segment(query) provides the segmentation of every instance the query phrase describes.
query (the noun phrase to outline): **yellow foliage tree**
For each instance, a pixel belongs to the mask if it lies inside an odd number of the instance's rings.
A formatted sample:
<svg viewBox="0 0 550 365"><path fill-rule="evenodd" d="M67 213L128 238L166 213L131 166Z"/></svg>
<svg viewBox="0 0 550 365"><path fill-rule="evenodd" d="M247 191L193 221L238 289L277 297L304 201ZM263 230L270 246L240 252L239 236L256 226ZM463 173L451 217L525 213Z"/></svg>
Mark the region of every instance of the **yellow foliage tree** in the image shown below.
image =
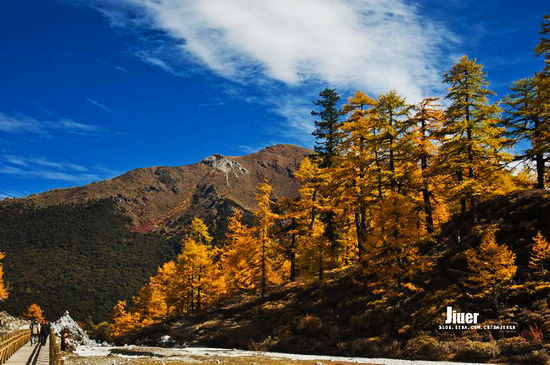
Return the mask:
<svg viewBox="0 0 550 365"><path fill-rule="evenodd" d="M172 281L170 291L170 302L176 309L176 314L185 314L200 310L204 304L211 302L219 295L215 283L219 276L216 267L212 261L212 250L205 245L196 242L192 239L187 239L181 254L177 257L175 268L175 279Z"/></svg>
<svg viewBox="0 0 550 365"><path fill-rule="evenodd" d="M227 245L222 254L222 266L231 289L241 291L259 291L261 298L265 298L266 289L269 284L278 284L282 282L282 269L284 262L284 255L282 255L282 249L272 237L273 228L278 215L271 211L273 202L270 197L273 188L267 183L263 183L258 185L256 197L258 207L254 212L256 226L249 228L241 223L241 214L236 212L230 220L226 240Z"/></svg>
<svg viewBox="0 0 550 365"><path fill-rule="evenodd" d="M137 321L142 328L160 322L165 319L169 313L167 301L167 288L175 273L175 265L172 260L159 268L157 274L151 278L148 284L141 288L137 295L132 298L132 317Z"/></svg>
<svg viewBox="0 0 550 365"><path fill-rule="evenodd" d="M225 283L218 266L218 262L214 262L215 253L210 245L212 239L208 232L207 226L200 219L194 218L192 225L192 230L188 238L184 240L182 251L175 261L174 278L170 281L169 288L168 299L169 305L174 307L177 314L185 314L200 310L206 304L212 303L214 301L225 292Z"/></svg>
<svg viewBox="0 0 550 365"><path fill-rule="evenodd" d="M208 232L208 228L201 219L195 218L188 233L187 237L184 241L182 251L178 256L176 260L165 263L149 281L133 298L130 307L126 301L119 301L113 309L111 332L111 336L115 338L137 329L161 322L171 315L184 315L201 309L204 305L212 303L225 293L225 282L214 256L214 251L210 245L212 238Z"/></svg>
<svg viewBox="0 0 550 365"><path fill-rule="evenodd" d="M459 200L461 213L466 213L468 201L474 222L476 222L478 201L480 197L492 192L498 187L496 172L502 169L505 162L509 161L509 155L504 151L509 142L505 136L505 129L501 125L499 114L501 110L498 104L490 104L489 99L495 93L488 88L487 74L483 70L483 66L464 56L444 74L444 82L450 85L446 97L451 103L447 109L442 129L442 142L439 150L438 161L438 168L441 172L455 179L447 179L447 190L451 200Z"/></svg>
<svg viewBox="0 0 550 365"><path fill-rule="evenodd" d="M383 171L383 156L380 155L381 137L384 133L379 119L374 112L377 101L358 90L343 107L343 112L348 116L341 126L342 141L339 146L340 158L340 163L330 171L331 177L330 182L331 204L343 211L341 215L344 220L349 219L353 225L354 236L356 240L356 250L359 261L363 259L368 232L368 222L370 218L369 207L383 198L387 178Z"/></svg>
<svg viewBox="0 0 550 365"><path fill-rule="evenodd" d="M477 250L471 249L467 250L466 254L468 258L468 269L473 273L467 279L465 284L470 290L470 294L475 297L490 297L495 310L498 311L498 299L503 289L507 287L510 281L515 274L517 269L515 262L515 254L505 245L500 245L496 242L494 229L488 229L484 234L481 242Z"/></svg>
<svg viewBox="0 0 550 365"><path fill-rule="evenodd" d="M275 241L271 238L270 233L274 225L277 215L272 212L271 207L273 203L271 199L272 187L267 183L263 183L258 186L256 197L258 207L254 213L257 224L254 231L256 232L254 245L259 252L260 282L260 293L262 300L265 296L268 283L280 283L282 279L281 274L279 270L282 265L280 251Z"/></svg>
<svg viewBox="0 0 550 365"><path fill-rule="evenodd" d="M42 321L44 318L43 312L41 308L38 304L34 303L32 303L27 309L25 313L24 312L23 317L30 320L35 318L39 321Z"/></svg>
<svg viewBox="0 0 550 365"><path fill-rule="evenodd" d="M259 268L256 264L259 260L259 252L251 244L254 239L253 230L242 223L242 212L236 209L234 213L229 219L228 228L226 235L226 244L221 251L221 264L226 281L231 292L252 292L258 287L255 278L260 276Z"/></svg>
<svg viewBox="0 0 550 365"><path fill-rule="evenodd" d="M3 301L7 299L9 294L7 289L5 286L3 278L3 265L0 263L0 301ZM5 257L5 254L2 252L0 252L0 261Z"/></svg>
<svg viewBox="0 0 550 365"><path fill-rule="evenodd" d="M296 224L293 232L296 236L296 248L299 259L299 264L303 273L311 273L313 269L322 281L329 256L337 262L342 245L331 245L325 234L325 226L321 218L324 213L333 212L332 219L337 218L336 212L329 199L321 193L331 182L331 176L327 174L328 168L322 169L308 158L304 158L296 175L301 183L300 198L286 217L292 219ZM334 261L332 266L336 266Z"/></svg>
<svg viewBox="0 0 550 365"><path fill-rule="evenodd" d="M543 277L547 277L550 270L550 244L541 233L540 230L533 239L534 242L529 263L529 267L537 272L537 274Z"/></svg>
<svg viewBox="0 0 550 365"><path fill-rule="evenodd" d="M112 320L109 333L112 338L116 338L122 336L126 334L132 330L138 327L140 321L136 321L132 314L127 311L127 301L118 301L116 305L113 307Z"/></svg>
<svg viewBox="0 0 550 365"><path fill-rule="evenodd" d="M438 98L425 98L415 106L415 114L411 119L412 127L409 135L404 138L410 140L411 148L409 152L414 163L420 165L420 188L422 196L422 206L425 216L426 231L430 234L434 233L434 192L437 181L432 164L434 157L437 153L437 136L440 131L444 118L444 113L441 109Z"/></svg>
<svg viewBox="0 0 550 365"><path fill-rule="evenodd" d="M367 285L381 298L377 303L384 305L389 302L397 299L396 303L406 295L423 291L421 287L415 283L415 276L431 269L432 265L428 257L421 253L420 248L425 232L423 228L419 226L415 206L409 198L397 193L390 193L379 208L375 211L372 221L372 231L368 241L368 254L366 258L365 272L371 277Z"/></svg>

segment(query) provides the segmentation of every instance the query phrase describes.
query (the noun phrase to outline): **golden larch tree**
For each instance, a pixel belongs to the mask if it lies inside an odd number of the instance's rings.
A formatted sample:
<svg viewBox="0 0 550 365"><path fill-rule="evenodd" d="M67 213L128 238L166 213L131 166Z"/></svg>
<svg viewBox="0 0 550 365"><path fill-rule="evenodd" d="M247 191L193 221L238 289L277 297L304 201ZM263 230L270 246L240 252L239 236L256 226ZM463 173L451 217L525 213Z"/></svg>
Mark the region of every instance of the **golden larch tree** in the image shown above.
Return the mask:
<svg viewBox="0 0 550 365"><path fill-rule="evenodd" d="M256 198L258 206L254 213L255 227L248 227L241 223L242 215L237 211L230 220L226 237L226 246L223 250L221 264L230 289L234 291L259 291L261 297L264 298L268 284L278 284L282 282L282 270L284 259L283 248L272 237L276 220L279 216L271 211L273 203L270 197L272 188L268 183L260 183L257 188Z"/></svg>
<svg viewBox="0 0 550 365"><path fill-rule="evenodd" d="M480 244L477 249L470 249L465 252L468 258L468 269L473 273L466 279L465 284L469 289L472 296L481 298L490 297L495 310L498 311L498 300L501 293L509 284L517 269L515 262L515 254L505 245L500 245L496 242L494 229L490 228L484 233Z"/></svg>
<svg viewBox="0 0 550 365"><path fill-rule="evenodd" d="M550 270L550 244L543 235L539 231L535 237L532 238L534 243L532 249L529 263L529 267L535 271L539 275L544 278L547 277Z"/></svg>
<svg viewBox="0 0 550 365"><path fill-rule="evenodd" d="M29 305L26 311L22 316L27 319L35 319L35 317L38 321L42 321L44 318L43 312L41 308L38 304L34 303L30 304L32 305Z"/></svg>
<svg viewBox="0 0 550 365"><path fill-rule="evenodd" d="M4 283L3 274L3 264L0 262L0 301L3 301L7 299L9 294L7 289ZM3 252L0 252L0 261L3 259L4 259L5 255Z"/></svg>
<svg viewBox="0 0 550 365"><path fill-rule="evenodd" d="M207 226L200 219L195 218L192 223L191 232L185 240L184 238L182 251L175 261L175 278L170 282L169 297L169 302L170 306L174 306L177 314L184 314L194 312L202 309L203 305L211 303L224 293L225 288L224 281L218 266L218 262L214 262L214 251L210 244L212 239L208 232Z"/></svg>
<svg viewBox="0 0 550 365"><path fill-rule="evenodd" d="M503 163L509 160L509 156L503 151L509 142L505 135L505 129L501 125L499 114L501 110L497 104L491 104L487 98L495 94L488 87L487 75L483 70L483 66L464 56L444 74L444 82L450 85L446 97L451 103L446 111L442 131L442 142L439 150L438 165L447 176L451 176L455 179L446 179L449 183L447 189L451 198L459 200L461 213L466 213L468 202L475 223L477 215L477 204L480 196L494 191L498 186L496 172L503 168Z"/></svg>
<svg viewBox="0 0 550 365"><path fill-rule="evenodd" d="M258 186L257 191L256 198L258 206L254 213L257 225L255 228L256 232L255 239L259 252L260 282L260 297L264 299L268 283L280 283L282 278L279 272L281 253L277 244L270 235L270 232L274 226L277 215L272 212L272 207L273 201L271 200L272 186L267 183L263 183Z"/></svg>
<svg viewBox="0 0 550 365"><path fill-rule="evenodd" d="M112 320L109 331L110 337L115 338L122 336L135 329L139 327L139 319L133 317L131 313L128 312L127 307L127 302L121 300L113 307Z"/></svg>
<svg viewBox="0 0 550 365"><path fill-rule="evenodd" d="M340 129L343 137L339 149L341 157L338 166L331 171L330 190L332 191L331 198L331 204L339 208L342 212L343 220L350 219L354 226L358 259L361 261L364 255L369 226L368 222L370 218L370 206L383 198L387 178L383 173L383 158L380 154L380 149L383 133L381 124L374 112L377 101L358 90L343 107L343 113L347 116Z"/></svg>
<svg viewBox="0 0 550 365"><path fill-rule="evenodd" d="M422 196L422 207L424 212L426 228L428 234L434 233L434 195L435 191L434 187L437 183L437 176L431 167L433 160L437 153L438 136L444 119L444 113L439 102L439 98L425 98L414 107L415 112L410 121L411 125L410 133L403 138L410 141L410 148L409 152L412 158L412 162L420 166L420 179L419 186Z"/></svg>
<svg viewBox="0 0 550 365"><path fill-rule="evenodd" d="M422 287L415 283L415 278L418 274L430 270L432 265L428 257L421 253L420 246L425 235L423 228L418 225L416 209L411 199L396 193L390 193L386 198L380 208L375 211L371 222L372 226L372 231L368 241L368 253L366 260L365 271L370 278L368 285L374 293L380 296L379 304L386 305L386 303L394 301L398 304L405 295L423 291Z"/></svg>
<svg viewBox="0 0 550 365"><path fill-rule="evenodd" d="M260 276L260 271L257 263L259 260L260 251L251 243L255 240L253 230L242 223L243 213L239 210L235 210L229 220L225 240L225 245L220 249L221 255L221 264L224 277L225 276L229 291L233 293L252 292L257 289L257 283L255 279Z"/></svg>

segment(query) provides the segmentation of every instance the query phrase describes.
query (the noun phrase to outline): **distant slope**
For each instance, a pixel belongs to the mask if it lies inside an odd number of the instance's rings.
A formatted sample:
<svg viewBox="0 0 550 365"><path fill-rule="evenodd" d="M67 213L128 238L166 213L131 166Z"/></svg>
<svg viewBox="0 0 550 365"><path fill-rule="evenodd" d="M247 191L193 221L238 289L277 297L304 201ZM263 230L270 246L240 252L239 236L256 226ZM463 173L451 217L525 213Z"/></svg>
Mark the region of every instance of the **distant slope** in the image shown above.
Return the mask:
<svg viewBox="0 0 550 365"><path fill-rule="evenodd" d="M128 230L129 219L116 211L112 201L105 199L84 204L68 205L58 205L36 209L14 205L0 208L0 231L1 249L7 254L4 263L6 280L10 290L10 296L6 302L1 304L2 308L15 315L21 314L32 301L38 303L44 310L48 318L56 319L67 309L79 320L93 319L97 321L107 319L116 300L131 297L136 291L162 263L174 257L178 245L154 233L148 234L133 233Z"/></svg>
<svg viewBox="0 0 550 365"><path fill-rule="evenodd" d="M58 189L20 199L6 199L0 202L0 250L6 252L5 277L11 288L10 297L1 307L18 315L33 301L38 302L50 316L57 317L67 308L76 319L85 320L91 315L95 321L106 319L117 299L130 299L156 270L157 266L175 257L180 248L178 234L195 215L203 218L210 226L216 239L223 238L228 216L237 208L249 214L255 207L256 184L268 180L274 187L274 198L297 196L298 184L293 175L304 156L311 154L309 150L294 145L276 145L250 155L239 157L211 156L196 164L176 167L156 167L136 169L115 178L69 189Z"/></svg>

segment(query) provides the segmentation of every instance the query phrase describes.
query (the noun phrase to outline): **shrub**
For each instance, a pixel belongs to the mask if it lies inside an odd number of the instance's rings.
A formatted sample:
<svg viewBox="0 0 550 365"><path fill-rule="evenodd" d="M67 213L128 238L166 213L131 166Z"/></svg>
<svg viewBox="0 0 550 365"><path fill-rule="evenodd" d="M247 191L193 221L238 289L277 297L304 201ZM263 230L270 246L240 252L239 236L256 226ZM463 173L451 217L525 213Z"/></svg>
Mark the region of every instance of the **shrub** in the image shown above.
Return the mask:
<svg viewBox="0 0 550 365"><path fill-rule="evenodd" d="M307 314L299 320L296 327L297 331L303 334L312 336L316 335L322 326L322 321L319 317L312 315Z"/></svg>
<svg viewBox="0 0 550 365"><path fill-rule="evenodd" d="M526 329L521 332L521 336L529 343L533 345L538 346L542 345L543 341L543 334L536 324L535 325L531 325Z"/></svg>
<svg viewBox="0 0 550 365"><path fill-rule="evenodd" d="M497 346L493 343L487 342L469 341L462 344L464 345L460 347L456 353L453 360L477 362L482 361L487 361L497 356L498 352Z"/></svg>
<svg viewBox="0 0 550 365"><path fill-rule="evenodd" d="M89 329L89 333L90 337L98 342L105 342L109 341L110 337L110 326L108 322L101 322L95 325L94 325Z"/></svg>
<svg viewBox="0 0 550 365"><path fill-rule="evenodd" d="M273 336L269 336L259 341L250 341L249 346L248 344L249 350L256 351L264 352L269 350L278 343L278 338Z"/></svg>
<svg viewBox="0 0 550 365"><path fill-rule="evenodd" d="M508 358L507 361L512 364L538 365L545 365L550 364L550 356L546 352L542 351L533 351L532 353L513 356Z"/></svg>
<svg viewBox="0 0 550 365"><path fill-rule="evenodd" d="M404 349L404 355L412 359L433 360L440 360L444 359L447 354L445 349L441 345L439 341L435 338L427 335L422 335L408 341Z"/></svg>
<svg viewBox="0 0 550 365"><path fill-rule="evenodd" d="M502 355L507 356L522 354L529 352L531 347L529 343L522 337L514 337L502 339L497 342L498 347Z"/></svg>

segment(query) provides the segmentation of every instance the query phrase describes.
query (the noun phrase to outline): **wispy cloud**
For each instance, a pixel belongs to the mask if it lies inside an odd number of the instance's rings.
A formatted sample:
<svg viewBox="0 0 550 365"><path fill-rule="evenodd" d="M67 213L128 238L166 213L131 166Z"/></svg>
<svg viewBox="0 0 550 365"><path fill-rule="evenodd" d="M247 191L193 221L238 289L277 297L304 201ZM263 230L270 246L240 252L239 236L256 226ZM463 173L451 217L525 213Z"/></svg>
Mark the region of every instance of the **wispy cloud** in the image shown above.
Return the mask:
<svg viewBox="0 0 550 365"><path fill-rule="evenodd" d="M113 110L104 104L99 102L96 100L89 97L87 97L86 100L90 103L105 111L112 113L114 112Z"/></svg>
<svg viewBox="0 0 550 365"><path fill-rule="evenodd" d="M124 68L124 67L116 65L111 66L115 69L116 69L123 72L128 72L127 69Z"/></svg>
<svg viewBox="0 0 550 365"><path fill-rule="evenodd" d="M27 196L31 194L31 193L27 191L23 191L8 189L0 189L0 200L2 200L8 198L19 198Z"/></svg>
<svg viewBox="0 0 550 365"><path fill-rule="evenodd" d="M71 182L78 183L86 183L103 179L110 178L119 174L118 171L99 166L95 167L87 167L82 165L64 161L54 161L43 157L10 155L4 155L0 157L0 174L9 175L24 178L36 178Z"/></svg>
<svg viewBox="0 0 550 365"><path fill-rule="evenodd" d="M144 62L148 64L159 68L175 76L180 77L186 77L190 75L182 69L181 65L181 61L175 60L173 56L177 55L177 50L174 54L170 51L171 47L156 47L150 50L141 50L133 53Z"/></svg>
<svg viewBox="0 0 550 365"><path fill-rule="evenodd" d="M81 123L68 119L59 119L54 121L46 120L41 120L22 114L9 114L0 112L0 131L8 133L30 133L46 135L54 131L72 134L99 134L104 131L102 127L95 125Z"/></svg>
<svg viewBox="0 0 550 365"><path fill-rule="evenodd" d="M226 104L222 101L211 101L213 102L209 102L198 104L197 106L200 108L216 106L223 106Z"/></svg>
<svg viewBox="0 0 550 365"><path fill-rule="evenodd" d="M306 99L298 90L307 85L311 88L330 85L344 91L362 89L372 94L378 94L395 88L411 102L441 92L440 74L449 62L446 49L459 41L446 27L426 17L413 3L402 0L232 0L85 0L108 17L113 26L152 29L163 34L172 44L172 56L188 63L198 65L220 76L244 85L263 86L267 83L284 85L287 89L281 96L291 93L294 98ZM302 109L302 113L289 113L288 102L281 107L277 104L275 109L288 119L290 127L297 128L297 133L307 133L306 123L312 124L308 110ZM177 72L165 58L158 56L155 46L136 54L143 60L172 73Z"/></svg>
<svg viewBox="0 0 550 365"><path fill-rule="evenodd" d="M128 72L127 69L121 66L109 63L104 60L99 58L95 58L96 62L100 63L122 72Z"/></svg>
<svg viewBox="0 0 550 365"><path fill-rule="evenodd" d="M11 133L31 132L32 133L45 133L45 126L33 118L20 114L8 115L0 112L0 131Z"/></svg>

